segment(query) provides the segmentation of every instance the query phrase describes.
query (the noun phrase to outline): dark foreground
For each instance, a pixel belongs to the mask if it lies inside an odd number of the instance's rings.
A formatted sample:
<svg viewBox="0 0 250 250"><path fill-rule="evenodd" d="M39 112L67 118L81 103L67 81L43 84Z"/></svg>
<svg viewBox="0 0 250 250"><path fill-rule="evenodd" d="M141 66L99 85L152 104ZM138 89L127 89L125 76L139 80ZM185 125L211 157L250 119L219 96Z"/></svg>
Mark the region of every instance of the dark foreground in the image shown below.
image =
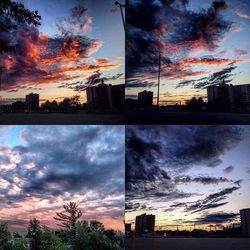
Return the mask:
<svg viewBox="0 0 250 250"><path fill-rule="evenodd" d="M188 112L166 111L155 112L151 111L145 112L132 111L128 111L126 114L126 124L153 124L157 125L164 124L208 124L212 125L221 124L228 124L235 125L246 124L250 124L250 114L228 113L222 113L192 112Z"/></svg>
<svg viewBox="0 0 250 250"><path fill-rule="evenodd" d="M135 248L132 247L132 243L129 237L126 241L126 250L250 250L250 238L246 239L247 238L155 238L155 248L152 247L152 240L149 238L135 238Z"/></svg>
<svg viewBox="0 0 250 250"><path fill-rule="evenodd" d="M91 124L95 125L102 124L124 124L125 122L124 114L96 114L74 113L70 114L58 113L45 114L35 113L31 113L27 114L23 113L7 113L5 114L0 114L0 125L13 125L11 124L20 125L37 125L56 124L67 125L74 124L78 125L83 124Z"/></svg>

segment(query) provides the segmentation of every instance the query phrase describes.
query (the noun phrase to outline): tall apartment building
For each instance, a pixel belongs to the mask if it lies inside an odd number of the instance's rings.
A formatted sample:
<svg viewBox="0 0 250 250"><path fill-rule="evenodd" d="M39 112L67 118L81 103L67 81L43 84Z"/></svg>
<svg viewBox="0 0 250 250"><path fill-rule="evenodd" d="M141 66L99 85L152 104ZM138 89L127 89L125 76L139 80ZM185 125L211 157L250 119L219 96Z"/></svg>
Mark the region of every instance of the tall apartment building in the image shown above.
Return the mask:
<svg viewBox="0 0 250 250"><path fill-rule="evenodd" d="M149 91L145 91L147 90L140 92L138 94L138 103L140 108L147 108L152 107L153 103L153 92Z"/></svg>
<svg viewBox="0 0 250 250"><path fill-rule="evenodd" d="M28 94L30 95L26 95L26 109L29 111L38 111L39 109L39 94L33 93Z"/></svg>
<svg viewBox="0 0 250 250"><path fill-rule="evenodd" d="M125 85L123 84L116 85L106 84L102 81L102 83L96 86L86 88L87 102L90 110L124 110L125 106Z"/></svg>
<svg viewBox="0 0 250 250"><path fill-rule="evenodd" d="M225 109L246 110L250 110L250 84L238 85L230 85L223 83L221 84L207 87L207 90L208 104L212 105L218 109Z"/></svg>
<svg viewBox="0 0 250 250"><path fill-rule="evenodd" d="M150 233L154 232L155 224L155 215L149 214L151 215L147 215L145 212L144 214L137 216L136 215L135 230L136 235L140 235L144 233Z"/></svg>
<svg viewBox="0 0 250 250"><path fill-rule="evenodd" d="M248 237L250 237L250 208L246 209L244 209L240 210L241 225L242 227L243 236Z"/></svg>

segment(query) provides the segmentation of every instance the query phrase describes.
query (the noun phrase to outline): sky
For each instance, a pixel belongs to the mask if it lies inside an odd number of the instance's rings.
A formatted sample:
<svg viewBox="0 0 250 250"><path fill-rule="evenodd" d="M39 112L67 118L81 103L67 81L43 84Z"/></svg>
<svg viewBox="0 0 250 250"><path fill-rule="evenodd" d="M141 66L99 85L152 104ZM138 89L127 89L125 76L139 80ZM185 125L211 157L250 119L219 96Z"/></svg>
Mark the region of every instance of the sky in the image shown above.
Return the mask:
<svg viewBox="0 0 250 250"><path fill-rule="evenodd" d="M156 215L156 228L176 230L178 225L179 230L191 230L199 228L209 230L209 225L217 225L217 229L233 223L240 224L239 209L250 208L249 192L250 188L250 158L249 154L250 142L250 126L211 126L207 125L193 126L165 126L126 126L126 133L126 211L125 215L126 221L134 226L135 216L145 213Z"/></svg>
<svg viewBox="0 0 250 250"><path fill-rule="evenodd" d="M155 102L157 94L157 84L159 51L161 51L161 68L160 101L161 105L175 104L178 103L184 104L184 102L194 96L206 99L206 87L210 85L216 85L223 82L235 85L244 84L249 84L250 50L249 39L250 41L250 2L247 0L224 0L220 1L206 0L201 1L193 0L149 0L145 1L137 0L129 0L126 11L127 30L126 37L126 94L127 98L135 98L140 91L145 90L154 91Z"/></svg>
<svg viewBox="0 0 250 250"><path fill-rule="evenodd" d="M22 2L26 8L33 11L37 10L41 18L41 26L35 27L22 24L18 24L17 31L7 34L1 31L0 35L9 41L19 44L15 52L0 55L0 65L5 67L2 78L2 88L1 92L2 102L11 102L22 99L28 94L32 92L39 93L41 101L50 100L60 101L64 98L76 95L80 95L82 102L86 102L85 88L88 86L100 83L102 78L106 83L115 84L119 84L124 83L124 63L125 35L120 11L112 0L101 1L79 0L74 0L70 1L64 0L23 0Z"/></svg>
<svg viewBox="0 0 250 250"><path fill-rule="evenodd" d="M53 228L59 228L53 218L57 212L62 212L64 204L73 201L77 203L83 214L80 220L98 220L104 223L105 227L123 231L124 211L124 167L124 141L125 131L124 126L0 126L0 206L1 216L0 221L8 224L10 230L22 232L26 231L29 220L35 218L41 221L41 224Z"/></svg>

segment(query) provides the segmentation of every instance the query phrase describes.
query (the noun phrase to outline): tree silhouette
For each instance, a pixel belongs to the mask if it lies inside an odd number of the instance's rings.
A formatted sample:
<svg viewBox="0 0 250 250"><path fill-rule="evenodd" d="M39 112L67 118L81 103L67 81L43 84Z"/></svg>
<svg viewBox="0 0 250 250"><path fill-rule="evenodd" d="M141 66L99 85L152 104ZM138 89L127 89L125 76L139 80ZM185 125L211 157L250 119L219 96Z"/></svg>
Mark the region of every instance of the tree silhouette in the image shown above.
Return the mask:
<svg viewBox="0 0 250 250"><path fill-rule="evenodd" d="M0 32L6 32L8 33L16 30L18 26L18 23L25 23L30 25L34 25L36 26L41 25L40 21L41 17L38 13L38 11L31 11L25 8L23 4L9 0L1 0L0 3L0 17L1 15L0 24ZM7 52L12 50L16 48L17 44L14 44L10 41L3 39L0 38L0 53Z"/></svg>
<svg viewBox="0 0 250 250"><path fill-rule="evenodd" d="M31 250L35 250L39 249L40 241L41 232L41 228L40 221L35 218L30 220L28 228L28 232L27 237L30 238L31 238Z"/></svg>
<svg viewBox="0 0 250 250"><path fill-rule="evenodd" d="M94 228L95 229L98 231L103 232L104 231L104 227L103 223L100 222L95 220L91 220L93 221L90 221L90 227Z"/></svg>
<svg viewBox="0 0 250 250"><path fill-rule="evenodd" d="M78 220L82 215L82 213L80 209L78 209L78 205L74 202L71 202L63 206L65 212L56 212L57 217L54 217L54 219L61 222L61 223L57 225L66 228L70 233L72 237L73 242L75 241L76 237L76 225L78 221Z"/></svg>
<svg viewBox="0 0 250 250"><path fill-rule="evenodd" d="M6 250L4 249L10 249L11 243L10 244L11 240L11 234L8 230L8 228L6 224L4 224L0 223L0 249Z"/></svg>

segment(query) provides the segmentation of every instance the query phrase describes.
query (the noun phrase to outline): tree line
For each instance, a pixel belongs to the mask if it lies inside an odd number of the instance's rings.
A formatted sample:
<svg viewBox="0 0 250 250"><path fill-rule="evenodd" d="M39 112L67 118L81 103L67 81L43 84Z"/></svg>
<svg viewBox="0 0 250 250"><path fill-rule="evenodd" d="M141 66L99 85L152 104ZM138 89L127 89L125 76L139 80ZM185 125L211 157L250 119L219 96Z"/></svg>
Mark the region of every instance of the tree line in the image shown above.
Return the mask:
<svg viewBox="0 0 250 250"><path fill-rule="evenodd" d="M95 220L91 221L80 221L82 213L75 202L71 202L64 205L64 212L57 212L54 219L59 222L58 225L62 228L59 230L54 230L42 225L38 219L34 218L29 221L28 232L25 238L16 232L12 233L8 230L8 226L4 223L0 223L0 250L74 250L120 250L124 249L124 233L116 231L112 229L105 229L103 224L100 222Z"/></svg>
<svg viewBox="0 0 250 250"><path fill-rule="evenodd" d="M41 110L46 111L52 112L71 111L77 111L87 109L87 105L85 104L82 105L80 101L80 96L77 95L72 97L68 97L64 98L61 102L54 101L56 100L50 101L48 100L41 104Z"/></svg>

